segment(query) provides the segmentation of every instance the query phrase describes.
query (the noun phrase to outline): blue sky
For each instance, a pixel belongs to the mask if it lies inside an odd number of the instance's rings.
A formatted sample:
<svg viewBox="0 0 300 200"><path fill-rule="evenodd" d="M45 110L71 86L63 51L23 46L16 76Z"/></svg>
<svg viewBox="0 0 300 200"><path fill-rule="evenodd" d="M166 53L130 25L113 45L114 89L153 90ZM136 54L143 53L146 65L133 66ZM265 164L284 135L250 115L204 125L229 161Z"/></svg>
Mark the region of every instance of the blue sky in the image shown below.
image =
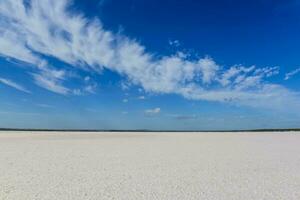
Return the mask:
<svg viewBox="0 0 300 200"><path fill-rule="evenodd" d="M296 0L284 1L264 0L236 1L214 0L210 1L130 0L92 0L88 1L78 0L71 1L61 0L7 0L0 3L0 127L21 128L123 129L165 129L188 130L248 129L261 128L289 128L300 127L300 63L298 54L300 45L300 2Z"/></svg>

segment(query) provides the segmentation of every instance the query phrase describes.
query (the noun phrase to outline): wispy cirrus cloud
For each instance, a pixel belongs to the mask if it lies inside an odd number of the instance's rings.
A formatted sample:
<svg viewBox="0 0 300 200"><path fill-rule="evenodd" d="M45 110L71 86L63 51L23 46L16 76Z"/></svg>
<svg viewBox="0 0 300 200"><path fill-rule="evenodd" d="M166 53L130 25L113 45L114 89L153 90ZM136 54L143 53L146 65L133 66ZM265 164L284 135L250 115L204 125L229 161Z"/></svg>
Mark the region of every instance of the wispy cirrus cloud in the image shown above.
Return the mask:
<svg viewBox="0 0 300 200"><path fill-rule="evenodd" d="M155 108L151 109L148 109L143 112L148 116L153 116L157 115L161 112L161 108Z"/></svg>
<svg viewBox="0 0 300 200"><path fill-rule="evenodd" d="M300 68L298 68L288 73L286 73L285 78L285 80L288 80L292 77L299 73L300 73Z"/></svg>
<svg viewBox="0 0 300 200"><path fill-rule="evenodd" d="M41 74L40 74L35 73L31 75L33 75L34 81L37 85L52 92L61 94L65 95L69 94L70 90L67 88L61 85L61 84L58 79L56 79L51 76L44 76Z"/></svg>
<svg viewBox="0 0 300 200"><path fill-rule="evenodd" d="M138 99L141 100L145 100L147 98L144 96L138 96L137 100Z"/></svg>
<svg viewBox="0 0 300 200"><path fill-rule="evenodd" d="M268 82L268 78L279 73L279 67L265 67L261 68L254 66L249 67L236 65L228 68L221 67L210 57L196 58L179 51L172 55L161 55L147 51L147 48L136 41L120 34L116 34L103 28L100 19L88 19L81 14L72 12L69 8L71 1L63 0L48 0L44 1L32 0L25 5L23 0L9 0L0 2L0 55L12 58L37 66L46 61L43 56L50 56L77 68L97 72L107 69L123 76L127 83L126 87L133 85L138 85L146 92L166 94L177 94L189 99L225 102L258 107L285 107L282 103L287 100L293 105L299 106L299 94L288 89L281 85ZM39 67L40 73L32 75L37 85L54 92L62 94L70 94L73 90L65 87L61 78L50 72L46 73ZM12 44L15 48L9 48Z"/></svg>
<svg viewBox="0 0 300 200"><path fill-rule="evenodd" d="M85 88L83 90L88 93L93 94L95 94L98 86L95 82L94 84L90 84L83 87Z"/></svg>
<svg viewBox="0 0 300 200"><path fill-rule="evenodd" d="M3 78L0 78L0 83L1 83L13 88L26 93L31 93L30 91L25 88L25 87L11 80Z"/></svg>

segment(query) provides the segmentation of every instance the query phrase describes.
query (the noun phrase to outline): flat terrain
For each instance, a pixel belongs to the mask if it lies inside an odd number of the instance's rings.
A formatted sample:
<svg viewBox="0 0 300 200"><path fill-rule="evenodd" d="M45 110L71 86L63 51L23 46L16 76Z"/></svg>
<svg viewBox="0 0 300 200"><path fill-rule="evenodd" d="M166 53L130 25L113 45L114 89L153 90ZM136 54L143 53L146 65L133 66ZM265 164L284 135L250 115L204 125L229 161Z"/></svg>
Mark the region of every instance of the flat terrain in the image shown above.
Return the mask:
<svg viewBox="0 0 300 200"><path fill-rule="evenodd" d="M153 200L157 199L162 200L206 199L213 200L232 199L241 200L275 200L279 199L294 200L300 200L300 133L293 132L255 133L101 133L43 132L0 132L0 200L104 200L108 199L123 200L141 200L146 199Z"/></svg>

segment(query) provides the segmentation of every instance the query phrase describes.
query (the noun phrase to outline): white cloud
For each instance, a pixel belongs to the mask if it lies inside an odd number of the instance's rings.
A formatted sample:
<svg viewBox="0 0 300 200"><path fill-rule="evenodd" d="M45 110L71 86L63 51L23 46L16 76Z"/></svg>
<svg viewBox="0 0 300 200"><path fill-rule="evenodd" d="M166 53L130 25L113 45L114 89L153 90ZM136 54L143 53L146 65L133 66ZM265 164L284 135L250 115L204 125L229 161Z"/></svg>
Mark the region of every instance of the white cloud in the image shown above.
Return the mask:
<svg viewBox="0 0 300 200"><path fill-rule="evenodd" d="M31 92L21 85L13 81L8 79L0 78L0 83L4 84L11 87L23 92L27 93L31 93Z"/></svg>
<svg viewBox="0 0 300 200"><path fill-rule="evenodd" d="M96 93L97 85L98 84L92 84L88 85L84 87L84 91L85 91L91 94L95 94Z"/></svg>
<svg viewBox="0 0 300 200"><path fill-rule="evenodd" d="M61 84L58 79L56 79L50 76L44 76L40 74L33 73L32 75L36 84L41 87L47 90L57 93L65 95L69 94L70 90L67 88L61 85Z"/></svg>
<svg viewBox="0 0 300 200"><path fill-rule="evenodd" d="M259 105L265 107L281 100L281 91L285 92L284 97L292 101L299 98L299 94L288 90L282 86L266 82L268 77L278 74L278 67L257 68L256 66L247 67L243 66L232 66L227 70L217 64L212 58L208 57L193 59L189 55L179 52L169 56L148 52L146 48L134 40L127 37L104 29L99 19L90 20L78 13L72 13L68 8L70 1L64 0L47 0L43 1L35 0L30 0L30 6L25 6L23 0L7 0L0 2L0 55L18 60L37 66L44 62L42 55L53 57L73 66L88 71L94 71L99 72L105 68L123 76L126 82L121 84L125 90L132 85L138 85L146 92L181 95L188 99L226 102L230 101L238 104L255 106ZM70 94L71 89L67 88L63 85L65 74L61 71L45 70L38 68L42 73L33 75L36 84L48 90L62 94ZM272 90L265 90L271 86Z"/></svg>
<svg viewBox="0 0 300 200"><path fill-rule="evenodd" d="M38 70L36 73L31 73L32 76L35 84L43 88L52 92L65 95L69 94L71 90L63 85L63 81L66 80L67 76L67 72L66 71L61 69L59 70L50 67L46 61L39 61L36 66Z"/></svg>
<svg viewBox="0 0 300 200"><path fill-rule="evenodd" d="M299 73L300 73L300 68L298 68L288 73L286 73L285 78L285 80L288 80L293 76Z"/></svg>
<svg viewBox="0 0 300 200"><path fill-rule="evenodd" d="M88 76L86 76L85 78L84 76L84 81L87 82L88 82L92 79Z"/></svg>
<svg viewBox="0 0 300 200"><path fill-rule="evenodd" d="M152 109L148 109L144 111L146 115L152 115L150 116L155 115L156 115L160 113L161 111L161 109L159 108L156 108Z"/></svg>
<svg viewBox="0 0 300 200"><path fill-rule="evenodd" d="M123 99L122 102L124 103L126 103L130 100L126 99Z"/></svg>
<svg viewBox="0 0 300 200"><path fill-rule="evenodd" d="M131 85L131 83L127 81L122 81L121 83L120 81L120 86L123 91L126 91L130 89Z"/></svg>
<svg viewBox="0 0 300 200"><path fill-rule="evenodd" d="M180 45L180 44L179 40L169 40L169 44L170 46L179 47Z"/></svg>
<svg viewBox="0 0 300 200"><path fill-rule="evenodd" d="M239 66L233 66L222 74L219 79L220 85L225 86L238 91L245 90L251 88L259 88L266 83L264 83L265 78L273 76L278 74L279 72L279 67L270 67L258 68L255 66L248 67L237 65Z"/></svg>
<svg viewBox="0 0 300 200"><path fill-rule="evenodd" d="M72 92L73 95L80 96L84 95L83 91L79 89L73 89Z"/></svg>
<svg viewBox="0 0 300 200"><path fill-rule="evenodd" d="M215 80L217 72L218 72L219 68L219 66L213 60L209 58L204 58L206 59L200 59L199 62L199 72L201 72L202 76L202 82L208 84Z"/></svg>
<svg viewBox="0 0 300 200"><path fill-rule="evenodd" d="M4 24L1 20L0 24L0 55L2 55L17 59L18 60L29 63L36 63L40 60L34 55L33 55L32 51L26 48L24 48L25 42L26 41L22 41L22 39L18 37L18 33L14 33L13 30L8 30L10 29L5 30L6 24ZM0 18L1 19L1 15Z"/></svg>
<svg viewBox="0 0 300 200"><path fill-rule="evenodd" d="M67 89L67 93L65 94L72 94L77 96L81 96L89 94L96 94L97 86L97 84L89 84L91 85L86 85L82 88L81 89L79 88L74 89L70 90L66 88ZM59 93L58 91L57 93ZM62 92L61 94L63 94Z"/></svg>
<svg viewBox="0 0 300 200"><path fill-rule="evenodd" d="M144 96L139 96L138 99L141 100L145 100L147 98Z"/></svg>

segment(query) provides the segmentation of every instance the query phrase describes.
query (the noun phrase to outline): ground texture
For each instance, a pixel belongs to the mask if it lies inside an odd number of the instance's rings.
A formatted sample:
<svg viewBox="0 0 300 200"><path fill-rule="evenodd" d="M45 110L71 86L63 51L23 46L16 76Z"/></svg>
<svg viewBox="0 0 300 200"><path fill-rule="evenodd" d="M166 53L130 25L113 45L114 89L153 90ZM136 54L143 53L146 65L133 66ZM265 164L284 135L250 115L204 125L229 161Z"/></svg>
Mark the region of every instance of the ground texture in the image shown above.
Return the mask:
<svg viewBox="0 0 300 200"><path fill-rule="evenodd" d="M153 200L157 199L162 200L206 199L211 200L249 200L275 200L279 199L300 200L300 133L291 132L287 133L67 133L55 132L51 133L43 132L28 133L22 132L0 132L0 200L7 200L101 200L111 199L122 200L139 200L146 199Z"/></svg>

